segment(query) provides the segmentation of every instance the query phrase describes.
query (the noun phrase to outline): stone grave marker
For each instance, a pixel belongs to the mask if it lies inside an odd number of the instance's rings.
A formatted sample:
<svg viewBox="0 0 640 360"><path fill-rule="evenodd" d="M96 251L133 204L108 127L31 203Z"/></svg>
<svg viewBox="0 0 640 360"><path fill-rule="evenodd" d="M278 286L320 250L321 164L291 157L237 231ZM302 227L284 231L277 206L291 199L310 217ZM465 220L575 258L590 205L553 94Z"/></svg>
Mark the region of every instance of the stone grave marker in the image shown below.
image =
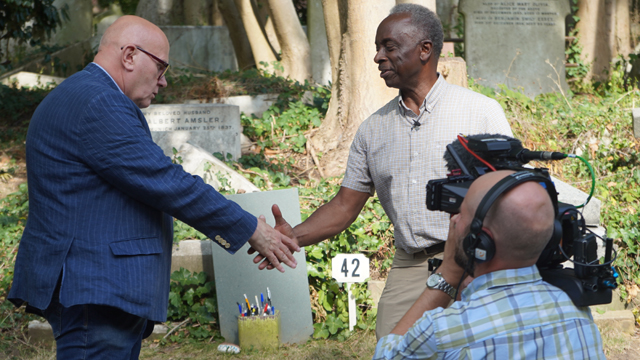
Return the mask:
<svg viewBox="0 0 640 360"><path fill-rule="evenodd" d="M227 342L238 343L238 327L237 318L239 314L237 303L243 303L245 293L251 303L255 303L255 297L263 293L266 301L268 287L271 293L272 305L281 313L281 343L305 343L313 333L313 327L307 270L304 250L294 254L297 264L296 270L285 266L285 274L275 270L260 270L253 262L254 255L247 255L248 243L232 256L214 241L212 252L221 332ZM265 215L267 223L273 226L275 222L271 212L272 203L278 204L285 219L293 226L301 222L297 188L282 190L231 195L227 197L255 216Z"/></svg>
<svg viewBox="0 0 640 360"><path fill-rule="evenodd" d="M469 75L482 85L497 88L498 84L504 84L511 90L523 89L524 94L533 97L541 93L567 91L568 87L565 80L565 19L570 13L569 0L508 1L500 0L460 0L459 11L465 16L465 25L464 46Z"/></svg>
<svg viewBox="0 0 640 360"><path fill-rule="evenodd" d="M153 139L163 150L166 156L173 156L173 148L179 150L182 144L187 143L198 146L211 153L231 154L232 159L238 159L241 154L241 130L239 110L238 106L223 104L174 104L170 105L152 105L142 111L148 123Z"/></svg>

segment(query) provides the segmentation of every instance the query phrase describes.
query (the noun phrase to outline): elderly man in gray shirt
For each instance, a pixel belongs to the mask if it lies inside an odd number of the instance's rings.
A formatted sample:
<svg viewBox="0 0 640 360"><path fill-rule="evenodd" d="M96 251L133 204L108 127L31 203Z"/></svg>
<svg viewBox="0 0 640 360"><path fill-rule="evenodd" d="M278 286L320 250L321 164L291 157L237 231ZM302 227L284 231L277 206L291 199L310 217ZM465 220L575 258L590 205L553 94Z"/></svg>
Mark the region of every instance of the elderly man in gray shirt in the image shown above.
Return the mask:
<svg viewBox="0 0 640 360"><path fill-rule="evenodd" d="M433 12L422 6L413 4L400 4L393 8L390 15L379 24L375 40L377 52L374 59L387 86L399 89L399 95L372 115L362 123L352 143L345 176L337 195L311 215L306 221L292 229L282 217L278 207L273 207L277 230L297 241L300 246L311 245L336 235L351 225L361 211L369 197L377 191L382 205L394 226L396 253L378 308L376 334L378 338L387 335L423 292L428 274L428 258L441 257L448 230L448 215L427 211L425 204L426 188L428 180L446 177L445 163L442 158L446 145L452 142L458 134L499 133L512 136L511 130L500 105L495 101L475 92L447 83L437 71L437 64L443 43L443 31L440 21Z"/></svg>

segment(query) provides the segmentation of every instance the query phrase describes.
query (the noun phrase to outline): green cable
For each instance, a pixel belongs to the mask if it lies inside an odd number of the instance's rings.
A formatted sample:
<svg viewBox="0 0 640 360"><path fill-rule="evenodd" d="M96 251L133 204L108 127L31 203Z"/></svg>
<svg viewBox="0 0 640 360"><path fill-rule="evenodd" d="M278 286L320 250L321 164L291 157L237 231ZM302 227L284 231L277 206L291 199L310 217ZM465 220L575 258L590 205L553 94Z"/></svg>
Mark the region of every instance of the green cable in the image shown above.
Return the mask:
<svg viewBox="0 0 640 360"><path fill-rule="evenodd" d="M590 171L592 180L592 184L590 193L588 197L585 202L581 205L576 206L576 208L581 208L588 204L592 197L595 189L595 174L593 169L589 162L585 159L581 157L574 154L568 154L567 157L580 159L583 163L585 163Z"/></svg>

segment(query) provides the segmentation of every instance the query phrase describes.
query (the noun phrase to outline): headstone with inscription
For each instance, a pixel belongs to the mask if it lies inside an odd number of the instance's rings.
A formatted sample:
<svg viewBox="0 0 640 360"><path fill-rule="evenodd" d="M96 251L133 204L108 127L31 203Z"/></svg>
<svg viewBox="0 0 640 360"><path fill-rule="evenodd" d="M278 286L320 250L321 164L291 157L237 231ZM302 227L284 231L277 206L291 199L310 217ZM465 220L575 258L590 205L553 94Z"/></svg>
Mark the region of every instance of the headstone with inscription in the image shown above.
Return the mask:
<svg viewBox="0 0 640 360"><path fill-rule="evenodd" d="M241 131L239 107L225 104L174 104L172 105L152 105L142 111L148 123L153 139L163 150L166 156L173 156L173 148L180 149L181 145L187 143L198 146L211 153L222 153L226 160L228 153L236 161L241 156Z"/></svg>
<svg viewBox="0 0 640 360"><path fill-rule="evenodd" d="M522 89L525 94L532 97L541 93L560 91L566 91L568 87L565 80L565 19L570 13L569 0L503 1L499 0L460 0L459 11L465 16L465 25L464 46L469 75L480 84L496 88L501 83L513 90Z"/></svg>

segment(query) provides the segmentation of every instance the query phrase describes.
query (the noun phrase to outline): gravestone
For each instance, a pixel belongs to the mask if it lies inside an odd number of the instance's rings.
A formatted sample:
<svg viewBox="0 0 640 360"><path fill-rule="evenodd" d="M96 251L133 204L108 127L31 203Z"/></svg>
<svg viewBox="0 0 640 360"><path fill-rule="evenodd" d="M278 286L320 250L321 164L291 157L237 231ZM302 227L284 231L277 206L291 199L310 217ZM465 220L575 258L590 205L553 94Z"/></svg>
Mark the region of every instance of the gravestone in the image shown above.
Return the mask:
<svg viewBox="0 0 640 360"><path fill-rule="evenodd" d="M522 89L525 95L532 97L541 93L567 91L568 87L565 80L565 17L570 14L569 0L504 1L500 0L460 0L459 10L465 17L464 46L469 75L482 85L497 88L498 84L504 84L510 89L515 90Z"/></svg>
<svg viewBox="0 0 640 360"><path fill-rule="evenodd" d="M231 154L232 159L237 160L241 154L241 130L239 110L238 106L222 104L174 104L172 105L152 105L142 111L148 123L154 142L159 145L167 156L173 157L173 148L180 149L181 145L187 143L198 146L211 153L221 152L226 158L227 154Z"/></svg>
<svg viewBox="0 0 640 360"><path fill-rule="evenodd" d="M227 342L238 343L238 327L237 318L239 314L237 303L243 303L245 293L251 303L255 303L255 297L263 293L266 301L267 296L266 287L271 291L272 306L281 312L281 343L305 343L313 333L313 327L307 270L304 250L294 254L297 264L296 270L284 265L285 273L274 270L260 270L253 262L254 255L247 255L248 243L233 255L228 254L215 240L213 246L213 262L221 333ZM271 212L272 203L278 204L285 218L293 227L301 222L297 188L282 190L231 195L227 197L255 216L265 215L267 223L273 226L275 222Z"/></svg>

